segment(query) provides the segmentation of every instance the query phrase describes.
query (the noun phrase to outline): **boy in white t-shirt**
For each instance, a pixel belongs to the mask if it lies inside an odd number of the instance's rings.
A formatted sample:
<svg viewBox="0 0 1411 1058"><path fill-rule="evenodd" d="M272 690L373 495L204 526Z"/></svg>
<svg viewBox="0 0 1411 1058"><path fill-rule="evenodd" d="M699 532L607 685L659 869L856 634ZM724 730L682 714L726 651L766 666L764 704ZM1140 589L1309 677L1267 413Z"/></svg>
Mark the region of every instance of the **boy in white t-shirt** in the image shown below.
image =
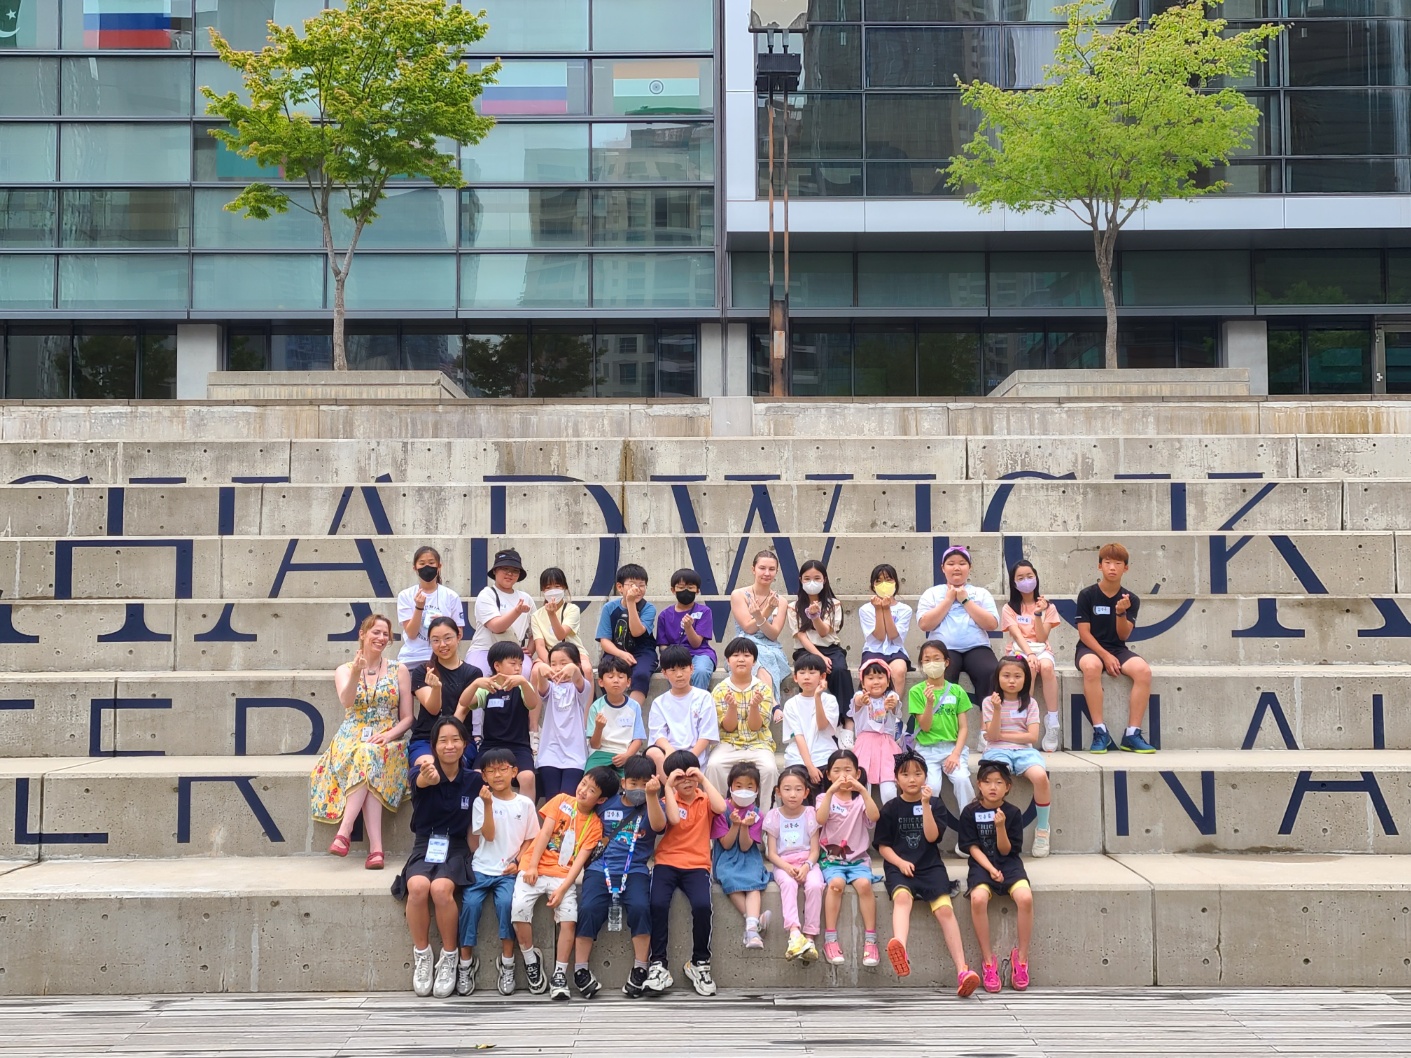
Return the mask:
<svg viewBox="0 0 1411 1058"><path fill-rule="evenodd" d="M656 764L659 778L665 782L664 761L674 751L687 750L694 754L704 769L711 745L720 740L718 714L711 693L691 685L692 663L689 649L673 645L662 651L661 668L671 688L651 702L646 755Z"/></svg>
<svg viewBox="0 0 1411 1058"><path fill-rule="evenodd" d="M786 766L800 765L807 771L812 792L816 794L823 784L822 768L838 745L836 740L839 704L833 695L824 690L827 668L823 658L813 653L801 653L794 663L794 677L800 692L785 703L783 711L783 728Z"/></svg>
<svg viewBox="0 0 1411 1058"><path fill-rule="evenodd" d="M599 683L604 693L592 703L586 716L586 735L590 752L585 764L585 771L597 767L611 767L621 776L628 760L641 752L646 743L647 734L639 705L628 693L633 666L624 659L605 653L599 664Z"/></svg>
<svg viewBox="0 0 1411 1058"><path fill-rule="evenodd" d="M510 749L489 749L476 761L490 795L488 818L486 801L478 799L472 809L472 833L481 838L472 858L475 883L463 888L459 927L461 948L457 976L457 994L468 995L474 992L479 963L474 951L484 902L488 896L495 906L502 952L497 966L500 994L511 995L515 987L514 948L515 936L511 919L512 898L521 855L528 853L539 830L538 814L531 799L515 792L511 785L518 772L517 760Z"/></svg>

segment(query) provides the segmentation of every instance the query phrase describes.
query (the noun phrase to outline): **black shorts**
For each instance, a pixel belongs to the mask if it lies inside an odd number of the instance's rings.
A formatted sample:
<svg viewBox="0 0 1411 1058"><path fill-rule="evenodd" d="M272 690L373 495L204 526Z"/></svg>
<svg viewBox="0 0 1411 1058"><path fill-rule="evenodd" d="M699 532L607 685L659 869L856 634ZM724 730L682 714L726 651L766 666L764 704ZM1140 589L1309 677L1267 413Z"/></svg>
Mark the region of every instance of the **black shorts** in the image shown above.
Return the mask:
<svg viewBox="0 0 1411 1058"><path fill-rule="evenodd" d="M967 878L967 898L979 887L984 886L994 895L1009 895L1014 888L1022 883L1027 886L1029 882L1026 872L1022 867L1012 868L1004 873L1004 881L997 882L982 868L973 862Z"/></svg>
<svg viewBox="0 0 1411 1058"><path fill-rule="evenodd" d="M527 745L509 744L494 744L485 742L480 746L477 757L492 749L508 750L514 754L519 771L535 771L535 764L534 755L531 747Z"/></svg>
<svg viewBox="0 0 1411 1058"><path fill-rule="evenodd" d="M860 654L859 671L866 662L873 660L879 660L889 665L892 660L901 660L905 663L908 673L916 670L909 656L904 651L891 654L885 654L878 652L865 650Z"/></svg>
<svg viewBox="0 0 1411 1058"><path fill-rule="evenodd" d="M1124 665L1130 660L1141 656L1124 645L1110 652L1119 660L1120 665ZM1090 655L1097 656L1096 652L1079 642L1075 650L1075 667L1081 668L1080 663L1083 657Z"/></svg>
<svg viewBox="0 0 1411 1058"><path fill-rule="evenodd" d="M910 893L914 899L935 906L943 897L948 901L955 887L950 879L944 866L924 870L909 877L905 875L891 863L884 863L884 882L889 898L899 889L904 889Z"/></svg>
<svg viewBox="0 0 1411 1058"><path fill-rule="evenodd" d="M472 854L465 838L458 836L451 839L446 861L439 864L431 864L424 859L430 839L426 836L417 836L413 849L401 873L403 880L421 876L431 880L448 879L459 888L475 883L475 878L471 864Z"/></svg>

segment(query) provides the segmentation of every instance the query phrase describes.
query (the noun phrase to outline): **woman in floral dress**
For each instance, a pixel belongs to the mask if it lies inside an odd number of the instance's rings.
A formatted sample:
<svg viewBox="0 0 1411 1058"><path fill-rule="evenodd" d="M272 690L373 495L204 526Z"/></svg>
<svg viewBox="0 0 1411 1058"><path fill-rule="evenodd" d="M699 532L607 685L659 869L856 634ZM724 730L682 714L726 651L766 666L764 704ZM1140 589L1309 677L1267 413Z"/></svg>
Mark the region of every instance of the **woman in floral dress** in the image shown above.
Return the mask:
<svg viewBox="0 0 1411 1058"><path fill-rule="evenodd" d="M405 743L401 739L412 724L410 672L397 661L382 658L393 632L388 618L377 613L364 619L359 631L359 649L353 660L335 669L335 687L347 715L311 773L311 814L316 822L339 823L339 830L328 850L341 858L349 853L351 831L360 812L364 819L369 848L365 868L383 868L382 807L395 812L408 790L408 766Z"/></svg>

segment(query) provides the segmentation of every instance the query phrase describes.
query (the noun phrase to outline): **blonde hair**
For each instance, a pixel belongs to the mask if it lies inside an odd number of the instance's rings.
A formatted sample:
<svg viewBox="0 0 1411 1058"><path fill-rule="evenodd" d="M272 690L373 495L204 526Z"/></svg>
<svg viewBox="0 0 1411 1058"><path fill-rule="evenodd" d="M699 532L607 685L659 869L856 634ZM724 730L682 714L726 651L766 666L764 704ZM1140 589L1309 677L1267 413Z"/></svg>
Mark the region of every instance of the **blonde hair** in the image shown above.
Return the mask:
<svg viewBox="0 0 1411 1058"><path fill-rule="evenodd" d="M357 636L359 644L361 645L366 635L375 624L380 621L386 623L390 634L392 630L392 622L386 615L379 613L374 613L368 615L361 623Z"/></svg>

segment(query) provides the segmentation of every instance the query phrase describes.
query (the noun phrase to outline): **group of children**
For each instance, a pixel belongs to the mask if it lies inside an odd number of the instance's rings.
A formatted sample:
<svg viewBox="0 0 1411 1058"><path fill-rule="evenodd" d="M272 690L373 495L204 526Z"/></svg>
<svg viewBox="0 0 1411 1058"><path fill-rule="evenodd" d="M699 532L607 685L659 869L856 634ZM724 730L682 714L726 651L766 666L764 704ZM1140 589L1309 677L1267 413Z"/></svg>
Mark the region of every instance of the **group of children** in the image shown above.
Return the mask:
<svg viewBox="0 0 1411 1058"><path fill-rule="evenodd" d="M1002 988L1000 964L991 948L986 911L992 895L1011 895L1017 906L1018 944L1007 961L1011 987L1027 988L1032 900L1020 855L1024 826L1020 811L1005 800L1016 775L1034 787L1034 856L1049 854L1050 784L1039 745L1050 750L1031 691L1042 681L1050 713L1057 707L1048 631L1058 621L1027 561L1011 570L1011 605L1004 608L1010 647L979 691L981 763L971 782L969 696L956 680L976 648L953 649L934 631L916 655L924 680L905 689L910 657L866 648L858 674L862 688L842 706L834 692L838 652L799 648L791 670L798 691L779 707L781 679L762 671L757 636L744 630L724 648L728 676L710 692L716 661L711 611L697 600L701 579L688 569L672 575L675 605L659 613L645 599L646 571L625 565L598 624L601 659L595 673L577 636L579 614L560 570L544 571L540 610L513 586L526 575L515 551L501 551L491 572L494 612L475 610L491 641L459 662L459 625L440 597L439 556L425 548L416 561L437 571L413 597L403 631L428 642L428 657L411 678L420 708L408 747L416 844L401 877L414 947L413 989L420 995L472 994L480 965L474 945L487 896L499 921L498 986L505 995L515 990L517 946L531 993L592 998L601 988L588 963L601 930L629 932L634 962L622 992L633 999L672 988L667 948L669 909L679 888L693 915L691 955L683 971L697 993L711 996L712 884L719 884L743 918L745 949L764 949L771 916L761 898L771 880L779 886L788 960L845 962L837 927L845 889L854 888L864 931L861 963L880 965L873 883L882 881L894 907L887 957L898 976L910 974L907 944L913 904L922 900L935 915L957 972L957 994ZM1095 673L1094 752L1114 745L1101 721L1101 673L1151 671L1126 645L1140 605L1119 581L1128 559L1118 544L1100 554L1101 581L1080 595L1078 665L1086 680ZM911 611L895 601L896 571L884 565L874 572L868 647L903 645ZM968 864L967 890L983 963L978 974L966 964L941 845L946 829ZM541 896L559 927L552 968L533 942L530 923ZM984 628L983 590L953 584L934 607L954 607ZM813 588L799 613L817 612L827 570L812 562ZM642 712L651 675L660 668L670 686ZM1136 715L1121 748L1144 751ZM775 764L771 724L783 727L783 769ZM444 945L433 960L428 930L433 913ZM837 626L842 617L830 590L823 609ZM953 814L939 797L948 780L956 800ZM882 877L873 876L872 848L882 858Z"/></svg>

